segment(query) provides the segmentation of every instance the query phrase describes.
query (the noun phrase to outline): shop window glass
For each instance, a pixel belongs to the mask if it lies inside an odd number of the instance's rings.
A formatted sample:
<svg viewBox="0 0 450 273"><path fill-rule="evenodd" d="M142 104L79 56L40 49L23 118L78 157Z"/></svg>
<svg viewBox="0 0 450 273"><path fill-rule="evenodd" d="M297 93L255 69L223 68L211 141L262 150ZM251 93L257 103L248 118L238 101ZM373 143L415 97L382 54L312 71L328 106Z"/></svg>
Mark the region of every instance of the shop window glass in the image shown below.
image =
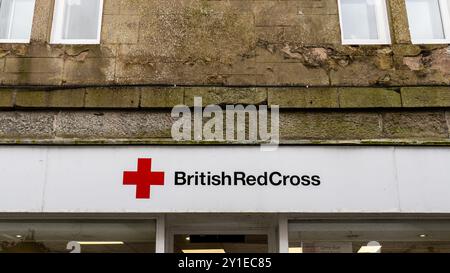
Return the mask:
<svg viewBox="0 0 450 273"><path fill-rule="evenodd" d="M93 253L155 253L156 220L137 220L135 221L0 221L0 252L13 253L66 253L70 252Z"/></svg>
<svg viewBox="0 0 450 273"><path fill-rule="evenodd" d="M419 222L409 221L337 222L323 222L293 221L289 223L289 252L292 253L450 253L450 221L423 221Z"/></svg>

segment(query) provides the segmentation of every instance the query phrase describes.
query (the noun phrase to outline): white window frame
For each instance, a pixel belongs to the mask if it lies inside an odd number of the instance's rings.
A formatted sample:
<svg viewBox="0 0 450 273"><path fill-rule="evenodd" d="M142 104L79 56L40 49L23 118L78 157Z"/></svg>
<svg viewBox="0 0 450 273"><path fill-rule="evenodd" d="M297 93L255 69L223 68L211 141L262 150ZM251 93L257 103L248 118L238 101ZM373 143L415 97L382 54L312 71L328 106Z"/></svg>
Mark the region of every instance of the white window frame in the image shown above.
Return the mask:
<svg viewBox="0 0 450 273"><path fill-rule="evenodd" d="M52 28L51 35L50 44L100 44L103 14L104 4L104 0L100 0L100 6L98 20L97 39L62 39L61 36L65 11L65 6L62 0L55 0Z"/></svg>
<svg viewBox="0 0 450 273"><path fill-rule="evenodd" d="M390 32L389 19L387 9L386 0L374 0L380 3L376 5L376 9L377 31L379 36L378 39L344 39L344 30L342 14L341 0L338 0L339 19L340 23L341 36L342 44L345 45L386 45L391 44L391 36Z"/></svg>
<svg viewBox="0 0 450 273"><path fill-rule="evenodd" d="M0 43L21 43L25 44L30 43L31 39L31 37L29 38L27 39L0 39ZM36 1L34 0L33 3L33 11L35 11L35 7ZM14 0L13 11L15 8L16 3ZM11 32L12 24L10 24L10 27L9 32ZM11 19L12 21L14 16ZM34 15L33 13L33 17L34 19ZM12 13L14 14L14 12ZM31 36L31 33L30 35Z"/></svg>
<svg viewBox="0 0 450 273"><path fill-rule="evenodd" d="M438 0L439 2L440 13L443 26L443 30L445 38L443 39L413 39L411 35L411 42L414 44L450 44L450 15L449 8L450 10L449 1L445 0ZM411 33L411 29L409 28L410 33ZM408 23L409 21L409 16L408 18Z"/></svg>

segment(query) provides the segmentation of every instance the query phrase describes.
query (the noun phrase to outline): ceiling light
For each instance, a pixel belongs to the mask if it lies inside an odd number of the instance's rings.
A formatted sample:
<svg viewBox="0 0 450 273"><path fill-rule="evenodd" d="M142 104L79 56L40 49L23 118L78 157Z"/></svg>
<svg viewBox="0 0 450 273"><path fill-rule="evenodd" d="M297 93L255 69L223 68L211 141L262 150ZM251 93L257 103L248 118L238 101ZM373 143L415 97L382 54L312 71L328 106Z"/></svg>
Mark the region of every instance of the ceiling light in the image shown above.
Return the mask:
<svg viewBox="0 0 450 273"><path fill-rule="evenodd" d="M18 234L17 236L16 234L16 238L22 238L22 235Z"/></svg>
<svg viewBox="0 0 450 273"><path fill-rule="evenodd" d="M381 246L363 246L359 249L358 253L379 253L381 249Z"/></svg>
<svg viewBox="0 0 450 273"><path fill-rule="evenodd" d="M224 249L183 249L182 252L188 254L201 254L218 253L226 253Z"/></svg>
<svg viewBox="0 0 450 273"><path fill-rule="evenodd" d="M428 236L425 234L420 234L419 237L421 238L425 238Z"/></svg>
<svg viewBox="0 0 450 273"><path fill-rule="evenodd" d="M289 249L289 253L303 253L303 251L302 247L290 247Z"/></svg>
<svg viewBox="0 0 450 273"><path fill-rule="evenodd" d="M83 245L122 245L125 243L121 241L79 241L78 244Z"/></svg>
<svg viewBox="0 0 450 273"><path fill-rule="evenodd" d="M358 253L381 253L381 249L382 247L379 243L375 241L372 241L368 243L367 246L363 246L359 249Z"/></svg>
<svg viewBox="0 0 450 273"><path fill-rule="evenodd" d="M190 236L187 236L186 239L188 241L190 241Z"/></svg>

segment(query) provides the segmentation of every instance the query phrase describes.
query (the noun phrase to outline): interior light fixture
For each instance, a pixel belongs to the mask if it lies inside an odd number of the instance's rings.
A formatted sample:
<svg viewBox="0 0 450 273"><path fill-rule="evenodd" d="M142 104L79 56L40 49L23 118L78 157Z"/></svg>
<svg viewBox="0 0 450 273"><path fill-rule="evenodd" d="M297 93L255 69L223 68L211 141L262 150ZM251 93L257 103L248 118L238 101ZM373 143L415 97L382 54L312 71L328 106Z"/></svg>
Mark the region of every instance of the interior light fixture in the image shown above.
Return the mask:
<svg viewBox="0 0 450 273"><path fill-rule="evenodd" d="M379 253L380 249L381 251L381 246L363 246L359 249L358 253Z"/></svg>
<svg viewBox="0 0 450 273"><path fill-rule="evenodd" d="M202 254L219 253L226 253L224 249L183 249L182 252L188 254Z"/></svg>
<svg viewBox="0 0 450 273"><path fill-rule="evenodd" d="M78 241L77 243L81 245L122 245L125 243L121 241Z"/></svg>
<svg viewBox="0 0 450 273"><path fill-rule="evenodd" d="M301 247L289 247L289 253L303 253L303 248Z"/></svg>
<svg viewBox="0 0 450 273"><path fill-rule="evenodd" d="M381 253L381 248L382 248L381 244L375 241L370 241L366 246L362 246L358 251L358 253Z"/></svg>
<svg viewBox="0 0 450 273"><path fill-rule="evenodd" d="M426 238L427 236L427 234L420 234L419 237L422 238Z"/></svg>

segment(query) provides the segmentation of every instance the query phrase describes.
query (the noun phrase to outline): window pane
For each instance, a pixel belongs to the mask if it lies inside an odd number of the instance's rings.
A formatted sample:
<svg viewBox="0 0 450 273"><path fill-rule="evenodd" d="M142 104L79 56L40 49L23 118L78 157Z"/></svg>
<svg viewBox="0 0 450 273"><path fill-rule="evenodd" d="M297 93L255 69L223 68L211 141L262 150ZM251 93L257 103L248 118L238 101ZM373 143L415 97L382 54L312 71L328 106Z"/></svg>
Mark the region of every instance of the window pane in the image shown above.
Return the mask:
<svg viewBox="0 0 450 273"><path fill-rule="evenodd" d="M155 251L156 224L155 220L134 220L129 221L113 221L109 222L99 221L38 221L32 222L12 221L0 222L0 252L31 253L35 252L40 253L66 253L71 252L67 248L69 242L79 245L81 253L151 253Z"/></svg>
<svg viewBox="0 0 450 273"><path fill-rule="evenodd" d="M385 253L450 253L450 221L398 221L348 222L289 222L289 249L291 253L355 253L362 252Z"/></svg>
<svg viewBox="0 0 450 273"><path fill-rule="evenodd" d="M378 39L379 37L377 27L376 5L375 0L341 0L341 18L343 26L343 31L344 39Z"/></svg>
<svg viewBox="0 0 450 273"><path fill-rule="evenodd" d="M97 39L98 28L100 12L101 9L100 4L101 0L64 0L64 9L62 35L62 39Z"/></svg>
<svg viewBox="0 0 450 273"><path fill-rule="evenodd" d="M409 24L411 35L413 40L434 39L445 39L439 4L439 0L408 0L406 1Z"/></svg>
<svg viewBox="0 0 450 273"><path fill-rule="evenodd" d="M34 10L34 0L0 0L0 39L29 39L31 34L32 23Z"/></svg>

